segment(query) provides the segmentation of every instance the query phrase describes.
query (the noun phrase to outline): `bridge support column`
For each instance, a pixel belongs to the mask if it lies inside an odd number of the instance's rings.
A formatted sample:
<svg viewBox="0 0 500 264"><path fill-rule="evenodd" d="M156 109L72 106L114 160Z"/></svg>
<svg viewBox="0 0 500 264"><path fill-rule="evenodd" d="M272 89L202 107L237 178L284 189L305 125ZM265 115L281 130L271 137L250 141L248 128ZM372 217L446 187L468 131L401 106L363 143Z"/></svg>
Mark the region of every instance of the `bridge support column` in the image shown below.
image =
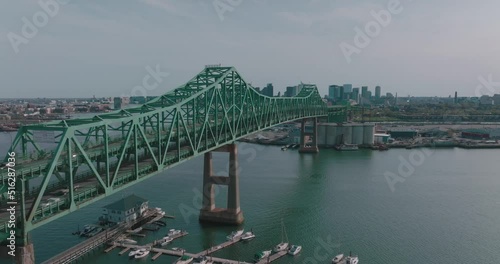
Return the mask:
<svg viewBox="0 0 500 264"><path fill-rule="evenodd" d="M306 132L305 129L305 124L307 120L308 119L302 119L301 124L300 146L299 151L301 153L318 153L319 151L317 144L317 118L312 118L313 124L313 131L311 132ZM309 143L308 140L311 136L312 142Z"/></svg>
<svg viewBox="0 0 500 264"><path fill-rule="evenodd" d="M203 188L203 203L200 212L199 220L202 222L208 222L224 224L237 225L241 224L244 220L243 213L240 208L239 185L237 150L236 144L229 144L213 151L214 152L229 152L229 176L217 176L213 175L212 161L212 151L204 154ZM228 185L227 208L216 208L215 203L215 196L214 185Z"/></svg>
<svg viewBox="0 0 500 264"><path fill-rule="evenodd" d="M18 247L16 250L15 263L24 264L35 264L35 259L34 248L32 243L30 243L23 246Z"/></svg>

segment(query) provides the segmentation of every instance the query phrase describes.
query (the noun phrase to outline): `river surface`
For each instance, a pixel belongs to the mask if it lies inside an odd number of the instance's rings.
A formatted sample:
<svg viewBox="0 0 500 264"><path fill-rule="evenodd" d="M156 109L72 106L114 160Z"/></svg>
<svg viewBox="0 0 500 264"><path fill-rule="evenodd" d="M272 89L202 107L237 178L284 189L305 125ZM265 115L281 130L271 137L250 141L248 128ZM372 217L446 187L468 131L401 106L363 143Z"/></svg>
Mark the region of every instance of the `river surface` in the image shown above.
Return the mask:
<svg viewBox="0 0 500 264"><path fill-rule="evenodd" d="M353 152L339 152L323 148L319 154L300 154L295 150L281 151L279 147L243 144L239 145L241 206L245 216L244 228L253 230L257 237L248 243L240 243L218 252L214 256L250 262L256 251L270 249L282 240L281 219L284 223L289 242L303 246L301 254L295 257L286 256L274 263L331 263L331 259L340 252L358 254L361 264L416 263L500 263L500 150L426 149L393 149L383 152L364 150ZM165 235L169 227L189 231L188 236L174 241L169 247L181 247L194 254L222 242L235 227L202 226L197 219L201 201L203 158L195 158L143 182L39 228L32 232L37 264L83 240L70 234L79 227L96 221L105 205L132 193L150 200L150 207L160 207L177 218L167 220L168 225L156 232L148 232L146 238L138 239L140 244L146 244ZM107 253L95 253L79 263L150 263L151 255L142 260L128 260L127 256L118 256L119 249ZM214 158L215 174L227 175L227 154L217 154ZM0 153L5 153L10 142L10 134L0 133ZM216 205L224 207L227 190L219 188ZM162 256L154 262L173 263L174 257Z"/></svg>

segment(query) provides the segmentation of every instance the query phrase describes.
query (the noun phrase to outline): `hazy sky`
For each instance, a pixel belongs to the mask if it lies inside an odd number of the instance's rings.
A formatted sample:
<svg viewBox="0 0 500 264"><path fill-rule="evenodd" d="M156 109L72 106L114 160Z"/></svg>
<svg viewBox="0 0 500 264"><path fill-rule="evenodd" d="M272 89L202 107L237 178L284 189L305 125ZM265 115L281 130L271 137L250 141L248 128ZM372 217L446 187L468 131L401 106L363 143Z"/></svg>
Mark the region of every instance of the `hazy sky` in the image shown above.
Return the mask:
<svg viewBox="0 0 500 264"><path fill-rule="evenodd" d="M159 95L187 81L209 64L221 64L235 67L246 80L258 87L272 81L276 92L301 82L317 84L322 94L326 93L329 84L352 83L354 88L366 84L373 92L375 84L382 86L382 92L397 92L401 95L448 96L457 90L459 95L473 96L481 76L492 75L494 81L500 81L500 0L471 1L467 0L401 0L398 14L392 14L390 22L369 37L370 42L351 55L349 64L339 45L345 43L355 47L356 26L364 32L366 24L376 20L370 13L388 9L389 0L196 0L128 0L120 1L72 0L56 9L50 5L48 16L40 4L56 0L1 0L0 17L0 97L60 97L115 96L131 94L149 73L147 68L168 72L149 79L150 85L156 80L162 80L156 89L148 90L148 95ZM36 35L25 24L35 18Z"/></svg>

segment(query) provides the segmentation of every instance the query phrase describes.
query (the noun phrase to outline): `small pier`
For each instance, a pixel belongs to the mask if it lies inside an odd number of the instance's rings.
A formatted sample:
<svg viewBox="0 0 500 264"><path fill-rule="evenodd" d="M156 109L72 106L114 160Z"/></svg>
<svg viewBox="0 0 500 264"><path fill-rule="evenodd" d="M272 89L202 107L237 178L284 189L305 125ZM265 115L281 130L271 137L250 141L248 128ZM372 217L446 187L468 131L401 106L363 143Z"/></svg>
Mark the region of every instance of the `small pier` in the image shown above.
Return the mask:
<svg viewBox="0 0 500 264"><path fill-rule="evenodd" d="M123 255L125 253L129 250L131 249L131 247L127 247L118 253L120 254L118 255ZM117 247L117 245L113 245L112 247ZM107 253L110 251L106 252Z"/></svg>
<svg viewBox="0 0 500 264"><path fill-rule="evenodd" d="M234 244L240 241L241 241L241 236L238 236L231 240L225 242L216 246L215 246L203 251L196 254L195 253L195 257L199 257L205 255L209 255L217 251L221 250Z"/></svg>
<svg viewBox="0 0 500 264"><path fill-rule="evenodd" d="M137 219L138 220L131 224L124 224L116 226L112 228L107 229L99 233L94 236L87 239L81 243L51 258L42 264L48 264L69 263L74 262L97 249L101 248L106 244L117 239L119 237L135 224L145 221L150 221L148 220L152 218L156 220L158 212L154 210L148 210L144 215ZM120 246L113 244L108 248L105 251L109 252ZM130 247L130 245L126 245L126 247Z"/></svg>
<svg viewBox="0 0 500 264"><path fill-rule="evenodd" d="M256 264L262 264L269 263L278 259L286 255L287 253L287 251L281 251L272 255L267 258L261 260Z"/></svg>
<svg viewBox="0 0 500 264"><path fill-rule="evenodd" d="M160 240L157 240L151 243L143 245L135 245L127 244L119 242L114 242L110 243L111 247L104 252L109 252L113 249L118 247L123 249L118 253L121 255L130 250L134 250L142 248L145 248L149 250L151 254L151 261L155 261L162 255L167 255L171 256L178 257L186 256L195 258L203 256L207 256L211 260L217 263L232 264L249 264L251 263L239 261L215 257L210 256L211 254L223 249L231 246L241 241L242 234L232 239L202 251L195 254L187 252L183 249L177 250L169 249L158 247ZM284 250L273 254L268 257L257 262L259 264L270 263L279 259L286 255L288 251ZM177 239L184 236L188 235L188 232L182 230L181 233L175 235L169 236L173 239Z"/></svg>

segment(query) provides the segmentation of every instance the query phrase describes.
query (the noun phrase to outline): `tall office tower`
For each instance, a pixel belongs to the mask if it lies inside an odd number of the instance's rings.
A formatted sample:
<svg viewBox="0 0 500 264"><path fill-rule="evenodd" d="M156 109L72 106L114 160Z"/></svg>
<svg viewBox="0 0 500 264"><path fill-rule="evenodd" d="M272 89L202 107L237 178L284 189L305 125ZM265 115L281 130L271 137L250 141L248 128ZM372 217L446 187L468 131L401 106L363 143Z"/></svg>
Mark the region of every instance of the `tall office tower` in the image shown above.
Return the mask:
<svg viewBox="0 0 500 264"><path fill-rule="evenodd" d="M362 90L361 95L362 98L368 98L368 86L362 86Z"/></svg>
<svg viewBox="0 0 500 264"><path fill-rule="evenodd" d="M380 99L381 95L381 88L380 86L376 86L375 91L375 97L376 99Z"/></svg>
<svg viewBox="0 0 500 264"><path fill-rule="evenodd" d="M367 99L370 100L372 99L372 93L373 92L369 91L367 93Z"/></svg>
<svg viewBox="0 0 500 264"><path fill-rule="evenodd" d="M297 90L298 90L297 88L299 87L295 86L289 86L286 88L285 97L292 97L297 95Z"/></svg>
<svg viewBox="0 0 500 264"><path fill-rule="evenodd" d="M268 83L267 86L262 89L261 93L264 95L271 97L274 95L274 89L272 83Z"/></svg>
<svg viewBox="0 0 500 264"><path fill-rule="evenodd" d="M344 91L343 98L341 99L349 99L351 95L352 91L352 84L345 84L343 85Z"/></svg>
<svg viewBox="0 0 500 264"><path fill-rule="evenodd" d="M330 85L328 89L328 96L330 99L334 99L336 98L335 95L336 95L335 92L336 85Z"/></svg>
<svg viewBox="0 0 500 264"><path fill-rule="evenodd" d="M359 102L359 88L353 88L352 91L351 99L357 102Z"/></svg>

